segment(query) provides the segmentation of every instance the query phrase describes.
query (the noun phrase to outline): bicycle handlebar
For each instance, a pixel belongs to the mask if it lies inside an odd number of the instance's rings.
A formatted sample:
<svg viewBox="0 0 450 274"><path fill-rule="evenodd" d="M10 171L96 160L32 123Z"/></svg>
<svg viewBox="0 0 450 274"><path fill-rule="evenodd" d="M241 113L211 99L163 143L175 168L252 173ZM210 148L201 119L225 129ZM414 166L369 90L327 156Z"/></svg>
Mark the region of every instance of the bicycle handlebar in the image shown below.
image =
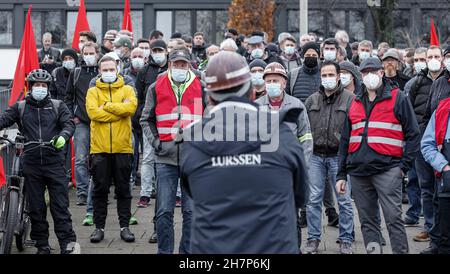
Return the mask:
<svg viewBox="0 0 450 274"><path fill-rule="evenodd" d="M23 142L23 147L25 147L31 145L37 145L33 147L24 151L24 153L37 148L43 148L54 149L51 143L49 142L32 141L24 143ZM18 143L8 138L1 136L0 137L0 141L2 140L7 142L14 146L18 145L16 144Z"/></svg>

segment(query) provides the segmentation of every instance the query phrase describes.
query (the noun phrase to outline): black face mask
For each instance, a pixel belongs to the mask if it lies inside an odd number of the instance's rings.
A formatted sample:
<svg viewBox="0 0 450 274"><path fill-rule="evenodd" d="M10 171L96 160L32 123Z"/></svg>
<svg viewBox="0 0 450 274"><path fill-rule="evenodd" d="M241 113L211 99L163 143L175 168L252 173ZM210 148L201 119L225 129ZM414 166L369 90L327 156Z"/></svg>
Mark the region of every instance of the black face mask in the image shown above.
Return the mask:
<svg viewBox="0 0 450 274"><path fill-rule="evenodd" d="M318 63L318 59L315 57L305 57L304 60L304 65L308 68L313 68L317 67Z"/></svg>

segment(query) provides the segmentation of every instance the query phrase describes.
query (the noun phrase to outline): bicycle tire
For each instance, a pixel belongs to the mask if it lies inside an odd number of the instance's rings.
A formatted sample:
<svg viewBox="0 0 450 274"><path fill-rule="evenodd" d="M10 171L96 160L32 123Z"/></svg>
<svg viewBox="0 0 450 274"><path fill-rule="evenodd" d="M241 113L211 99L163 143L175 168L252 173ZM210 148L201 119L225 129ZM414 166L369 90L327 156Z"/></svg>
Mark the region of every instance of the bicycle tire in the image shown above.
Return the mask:
<svg viewBox="0 0 450 274"><path fill-rule="evenodd" d="M21 252L25 249L27 239L31 224L31 222L30 218L27 213L26 213L28 209L28 205L26 200L24 196L22 205L22 209L20 229L17 235L15 236L16 244L17 249Z"/></svg>
<svg viewBox="0 0 450 274"><path fill-rule="evenodd" d="M10 254L12 247L12 242L14 238L15 230L17 223L19 200L18 192L14 191L9 191L9 200L7 213L5 226L5 230L1 244L0 251L3 254Z"/></svg>

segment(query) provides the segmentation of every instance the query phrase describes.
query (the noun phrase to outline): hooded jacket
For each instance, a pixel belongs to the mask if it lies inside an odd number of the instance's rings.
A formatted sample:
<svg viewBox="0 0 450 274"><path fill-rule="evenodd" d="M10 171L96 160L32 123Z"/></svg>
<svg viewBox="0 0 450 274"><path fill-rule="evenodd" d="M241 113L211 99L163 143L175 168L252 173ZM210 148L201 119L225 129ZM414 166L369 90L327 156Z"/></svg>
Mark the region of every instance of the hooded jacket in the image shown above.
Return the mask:
<svg viewBox="0 0 450 274"><path fill-rule="evenodd" d="M91 121L90 127L91 131L90 150L90 154L107 153L133 153L131 119L136 110L137 104L137 99L134 90L131 86L125 84L122 76L118 75L117 81L110 83L104 83L100 78L96 82L96 86L89 89L86 98L86 106L87 112Z"/></svg>

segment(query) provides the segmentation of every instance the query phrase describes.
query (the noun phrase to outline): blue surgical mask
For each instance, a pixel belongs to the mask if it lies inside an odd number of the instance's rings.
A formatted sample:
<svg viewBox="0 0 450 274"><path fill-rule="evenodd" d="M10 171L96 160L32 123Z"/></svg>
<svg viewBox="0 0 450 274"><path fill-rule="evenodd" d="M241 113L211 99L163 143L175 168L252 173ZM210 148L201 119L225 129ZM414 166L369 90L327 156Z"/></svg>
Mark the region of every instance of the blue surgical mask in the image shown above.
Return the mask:
<svg viewBox="0 0 450 274"><path fill-rule="evenodd" d="M107 83L111 83L115 82L117 78L117 74L114 72L103 72L101 76L103 81L103 82Z"/></svg>
<svg viewBox="0 0 450 274"><path fill-rule="evenodd" d="M295 52L295 48L290 46L289 47L285 47L284 50L285 54L290 55L294 54Z"/></svg>
<svg viewBox="0 0 450 274"><path fill-rule="evenodd" d="M72 70L74 69L76 65L74 60L66 60L68 61L63 61L63 64L62 64L64 68L66 68L68 70Z"/></svg>
<svg viewBox="0 0 450 274"><path fill-rule="evenodd" d="M251 53L251 56L255 59L260 59L262 58L264 54L264 50L262 49L256 48L258 49L254 49Z"/></svg>
<svg viewBox="0 0 450 274"><path fill-rule="evenodd" d="M41 101L46 97L48 93L48 89L44 87L33 87L32 90L31 96L37 101Z"/></svg>
<svg viewBox="0 0 450 274"><path fill-rule="evenodd" d="M274 83L270 84L266 84L266 89L268 96L274 98L274 97L278 97L280 96L282 91L281 88L281 84L277 83Z"/></svg>
<svg viewBox="0 0 450 274"><path fill-rule="evenodd" d="M322 86L326 89L324 90L333 90L335 89L337 85L337 81L336 78L332 77L325 77L321 79Z"/></svg>
<svg viewBox="0 0 450 274"><path fill-rule="evenodd" d="M363 61L370 57L370 53L368 52L360 52L359 55L360 61Z"/></svg>
<svg viewBox="0 0 450 274"><path fill-rule="evenodd" d="M94 55L85 55L84 54L83 59L85 62L87 66L95 66L96 64L96 56Z"/></svg>
<svg viewBox="0 0 450 274"><path fill-rule="evenodd" d="M145 64L145 62L143 58L142 58L137 57L132 59L132 64L133 68L138 69L136 70L140 70Z"/></svg>
<svg viewBox="0 0 450 274"><path fill-rule="evenodd" d="M351 81L351 75L346 73L341 73L340 77L341 81L343 87L346 87L350 85Z"/></svg>
<svg viewBox="0 0 450 274"><path fill-rule="evenodd" d="M156 64L160 65L164 63L166 60L166 54L164 53L154 53L156 54L151 54L152 58Z"/></svg>
<svg viewBox="0 0 450 274"><path fill-rule="evenodd" d="M326 50L325 49L323 56L324 56L324 60L327 61L332 61L336 60L336 51Z"/></svg>
<svg viewBox="0 0 450 274"><path fill-rule="evenodd" d="M252 73L252 84L255 86L261 86L265 84L265 82L263 78L263 73L259 72L255 72L257 73Z"/></svg>
<svg viewBox="0 0 450 274"><path fill-rule="evenodd" d="M171 70L171 74L172 78L175 82L182 83L186 82L187 76L188 71L183 69L172 68Z"/></svg>

